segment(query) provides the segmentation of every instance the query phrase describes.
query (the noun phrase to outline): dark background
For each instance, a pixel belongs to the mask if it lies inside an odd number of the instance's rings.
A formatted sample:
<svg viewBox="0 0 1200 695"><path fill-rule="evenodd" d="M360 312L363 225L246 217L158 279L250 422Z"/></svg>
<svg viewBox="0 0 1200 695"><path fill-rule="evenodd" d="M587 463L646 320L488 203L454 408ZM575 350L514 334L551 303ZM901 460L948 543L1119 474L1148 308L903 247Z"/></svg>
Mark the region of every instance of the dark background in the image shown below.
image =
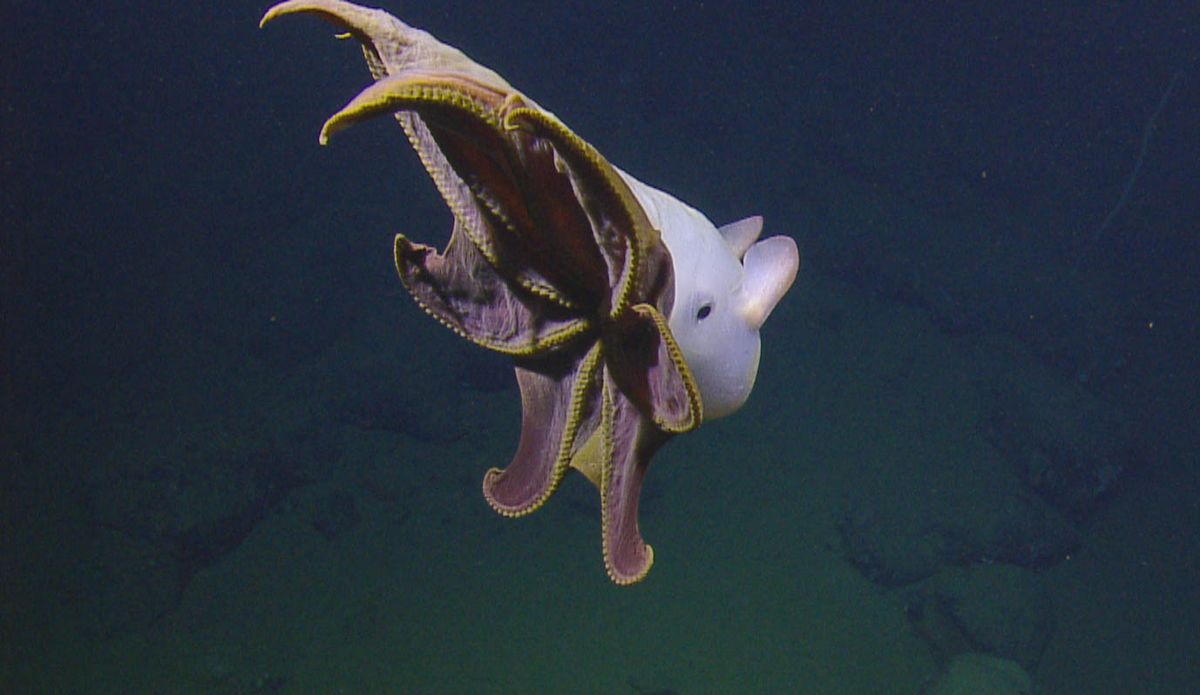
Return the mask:
<svg viewBox="0 0 1200 695"><path fill-rule="evenodd" d="M1138 298L1155 308L1181 310L1196 304L1196 135L1188 116L1195 112L1196 8L1188 3L1007 3L985 9L915 8L888 3L803 3L793 7L650 3L489 5L416 3L404 16L503 73L635 175L667 187L720 222L753 209L770 211L770 225L801 240L809 266L828 271L874 260L820 251L839 244L823 215L840 201L819 180L831 168L911 200L933 218L967 205L986 211L1004 238L980 241L1028 246L1055 268L1086 266L1084 273L1111 297ZM17 4L5 23L3 124L6 402L10 418L42 413L136 359L164 323L204 310L212 286L271 281L246 277L248 268L268 268L272 251L290 242L288 221L335 203L357 213L346 229L321 240L323 280L338 287L388 273L378 249L395 226L397 196L417 180L397 133L383 125L324 150L311 146L317 125L363 81L361 69L336 42L313 39L324 27L254 28L259 6L237 3ZM1132 171L1145 124L1176 72L1181 76L1160 116L1135 187L1120 217L1098 238L1093 233L1118 199ZM896 229L897 246L934 246L938 242ZM1016 293L1038 281L1013 282ZM1154 210L1158 224L1141 223Z"/></svg>
<svg viewBox="0 0 1200 695"><path fill-rule="evenodd" d="M1195 426L1200 307L1200 128L1200 6L1195 3L685 3L406 2L386 8L494 69L550 110L622 168L702 209L718 224L762 212L769 233L793 235L801 247L802 271L929 317L931 328L955 340L995 333L1015 341L1059 381L1079 391L1103 414L1088 423L1114 423L1121 483L1190 470L1196 465L1195 440L1182 437ZM111 409L114 390L154 390L145 365L187 343L214 357L242 356L282 381L300 375L330 410L308 413L253 447L249 502L219 515L215 527L138 528L139 542L169 544L178 586L223 557L294 488L313 483L344 446L322 423L347 410L358 421L387 417L389 403L354 401L364 378L386 391L389 374L328 365L352 327L384 316L398 327L425 320L398 292L388 246L395 231L438 240L450 223L397 128L384 120L354 129L322 149L315 141L320 124L367 83L356 48L329 39L329 27L294 19L258 31L259 3L39 3L8 0L0 24L0 228L1 528L9 617L23 612L13 586L36 583L42 545L21 540L74 510L99 528L115 523L89 488L125 485L128 477L99 473L132 415ZM1083 523L1114 494L1137 494L1112 481L1101 463L1074 461L1083 488L1025 483L1072 523ZM460 354L450 335L397 328L418 347L385 341L365 348L380 363ZM801 297L790 297L766 346L786 353L803 342ZM126 621L102 617L102 634L145 627L178 598ZM1007 560L1036 569L1056 563L1056 547ZM993 424L992 438L1021 440L1019 417ZM879 580L878 558L855 556L853 530L846 557ZM485 391L496 366L484 361L464 378ZM214 367L212 390L235 389L240 376ZM1195 535L1195 506L1178 511L1183 533ZM277 444L298 464L262 463ZM437 441L444 424L430 421L413 435Z"/></svg>

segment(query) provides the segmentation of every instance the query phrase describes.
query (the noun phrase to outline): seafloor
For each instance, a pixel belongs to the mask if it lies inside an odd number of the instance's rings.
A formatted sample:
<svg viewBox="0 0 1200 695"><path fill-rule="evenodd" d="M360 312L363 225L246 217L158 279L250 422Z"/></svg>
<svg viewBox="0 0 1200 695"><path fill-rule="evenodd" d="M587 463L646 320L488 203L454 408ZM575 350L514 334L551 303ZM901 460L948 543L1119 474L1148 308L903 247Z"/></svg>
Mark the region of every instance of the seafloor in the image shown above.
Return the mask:
<svg viewBox="0 0 1200 695"><path fill-rule="evenodd" d="M0 693L681 693L1200 693L1200 466L1196 211L1196 64L1152 53L1168 43L1111 4L1037 20L1051 46L1124 46L1120 61L1064 71L1044 54L1028 85L999 68L954 61L954 55L1006 56L1025 67L1023 42L989 44L853 17L774 18L770 9L742 20L699 4L662 18L643 3L598 7L587 24L565 6L533 14L508 6L414 8L409 16L504 72L631 172L704 208L718 223L762 212L769 233L796 237L803 259L797 284L767 321L759 383L743 411L674 440L655 458L642 499L641 528L657 559L643 584L618 589L603 574L596 492L574 475L537 514L515 521L494 515L479 494L483 472L508 462L518 435L519 401L507 365L464 344L412 306L390 269L391 234L439 240L450 223L394 126L372 123L324 150L314 144L318 123L367 80L356 51L300 26L256 33L258 10L150 7L138 15L94 4L70 16L24 2L21 61L4 83L3 397L0 481ZM554 35L553 51L502 37ZM70 50L48 39L69 28Z"/></svg>

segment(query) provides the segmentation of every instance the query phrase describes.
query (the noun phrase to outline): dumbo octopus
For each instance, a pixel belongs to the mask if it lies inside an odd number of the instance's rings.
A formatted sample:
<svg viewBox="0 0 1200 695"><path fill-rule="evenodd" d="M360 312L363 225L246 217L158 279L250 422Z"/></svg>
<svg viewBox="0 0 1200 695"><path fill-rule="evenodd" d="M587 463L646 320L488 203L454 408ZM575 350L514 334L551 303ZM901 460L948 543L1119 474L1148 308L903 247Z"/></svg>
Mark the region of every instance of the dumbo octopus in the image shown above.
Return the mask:
<svg viewBox="0 0 1200 695"><path fill-rule="evenodd" d="M324 124L319 142L350 125L387 113L396 117L453 216L453 227L444 252L397 235L394 242L395 262L402 282L424 311L466 340L512 358L521 395L522 419L518 448L508 468L486 471L482 494L497 513L515 518L535 511L549 498L570 467L582 472L600 491L603 560L610 579L621 586L642 580L653 563L653 549L642 540L638 525L639 492L651 458L669 438L739 409L756 381L760 350L759 328L796 277L800 259L794 241L782 236L758 241L763 220L754 216L718 229L699 211L621 171L545 109L463 53L383 11L336 0L291 0L270 8L261 24L291 13L315 14L359 42L374 81Z"/></svg>

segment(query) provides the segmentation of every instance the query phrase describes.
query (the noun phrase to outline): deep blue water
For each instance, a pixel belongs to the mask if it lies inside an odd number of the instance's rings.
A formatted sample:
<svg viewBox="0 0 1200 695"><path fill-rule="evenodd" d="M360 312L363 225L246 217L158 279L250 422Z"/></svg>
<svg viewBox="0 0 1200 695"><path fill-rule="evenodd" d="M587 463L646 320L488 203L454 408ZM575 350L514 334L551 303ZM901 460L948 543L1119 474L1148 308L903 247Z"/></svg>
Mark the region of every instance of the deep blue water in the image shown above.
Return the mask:
<svg viewBox="0 0 1200 695"><path fill-rule="evenodd" d="M500 72L624 169L696 206L718 223L762 213L770 234L791 234L802 251L800 279L766 326L761 381L745 412L682 437L657 457L643 503L643 524L660 557L644 588L616 589L602 573L594 494L576 480L527 521L498 520L481 501L477 485L488 465L504 465L516 441L516 395L505 361L467 346L416 310L394 276L392 234L442 242L450 219L395 125L380 119L317 146L319 125L370 80L357 50L314 19L292 19L258 30L263 5L243 3L35 3L10 1L0 42L0 274L0 379L0 690L16 692L323 692L341 677L349 691L781 692L921 692L973 653L1002 657L1048 692L1195 692L1200 534L1197 415L1200 302L1200 6L1195 3L994 3L979 7L883 3L391 3L385 8ZM815 612L845 588L865 612L847 619ZM477 680L468 654L494 651L510 671ZM552 625L597 650L563 646L529 625ZM361 641L388 659L377 671L348 656ZM787 576L756 583L756 562ZM475 581L495 592L503 611L480 599ZM548 597L530 578L562 577ZM445 534L458 552L429 552ZM329 625L354 628L320 642ZM274 604L253 591L291 595ZM773 646L740 653L755 638Z"/></svg>

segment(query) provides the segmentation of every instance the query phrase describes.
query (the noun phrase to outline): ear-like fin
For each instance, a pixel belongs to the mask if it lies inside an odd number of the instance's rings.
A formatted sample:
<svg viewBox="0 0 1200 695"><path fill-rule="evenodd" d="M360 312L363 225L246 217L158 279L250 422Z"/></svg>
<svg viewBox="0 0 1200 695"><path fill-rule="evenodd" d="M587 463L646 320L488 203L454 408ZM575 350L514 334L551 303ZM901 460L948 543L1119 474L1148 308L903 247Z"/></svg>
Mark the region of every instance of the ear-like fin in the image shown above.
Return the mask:
<svg viewBox="0 0 1200 695"><path fill-rule="evenodd" d="M752 216L725 225L719 228L719 232L736 257L740 260L761 234L764 219L760 216Z"/></svg>
<svg viewBox="0 0 1200 695"><path fill-rule="evenodd" d="M800 259L797 246L790 237L775 236L754 244L747 251L744 257L745 277L743 290L747 302L743 307L748 323L759 329L775 306L793 283L798 271Z"/></svg>

